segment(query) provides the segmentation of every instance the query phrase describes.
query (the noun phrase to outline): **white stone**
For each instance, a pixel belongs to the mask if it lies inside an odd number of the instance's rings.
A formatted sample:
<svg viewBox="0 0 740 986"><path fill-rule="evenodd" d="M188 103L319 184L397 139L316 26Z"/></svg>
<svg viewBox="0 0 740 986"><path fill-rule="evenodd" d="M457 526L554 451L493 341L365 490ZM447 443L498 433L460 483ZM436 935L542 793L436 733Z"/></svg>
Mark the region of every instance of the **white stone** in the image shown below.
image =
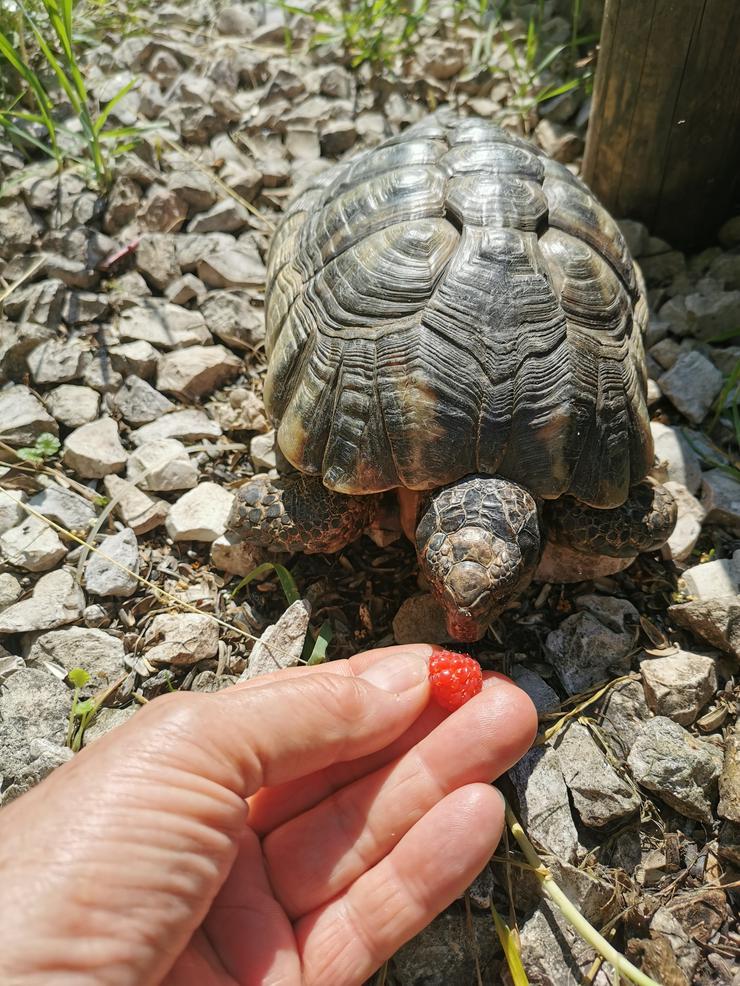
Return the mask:
<svg viewBox="0 0 740 986"><path fill-rule="evenodd" d="M10 675L0 690L0 719L2 726L0 733L0 776L8 780L17 778L34 759L33 742L42 739L60 747L64 745L71 700L71 694L63 682L56 677L37 669L23 668Z"/></svg>
<svg viewBox="0 0 740 986"><path fill-rule="evenodd" d="M545 644L545 655L555 669L568 694L576 694L614 675L624 674L629 671L629 654L633 646L634 634L626 630L616 632L601 622L589 612L581 612L566 618L557 629L548 634Z"/></svg>
<svg viewBox="0 0 740 986"><path fill-rule="evenodd" d="M41 577L34 588L32 596L5 608L0 614L0 634L6 634L53 629L74 622L80 618L85 606L84 595L71 574L64 570L55 570Z"/></svg>
<svg viewBox="0 0 740 986"><path fill-rule="evenodd" d="M740 593L740 550L735 552L732 559L719 559L691 567L683 573L683 580L690 595L696 600L706 601L716 597Z"/></svg>
<svg viewBox="0 0 740 986"><path fill-rule="evenodd" d="M107 495L111 500L115 500L115 510L126 526L131 528L136 535L145 533L163 524L169 510L170 505L165 501L151 497L131 483L116 476L105 476L104 483Z"/></svg>
<svg viewBox="0 0 740 986"><path fill-rule="evenodd" d="M193 346L166 354L159 360L157 379L157 388L187 399L191 399L207 395L241 370L243 361L222 346Z"/></svg>
<svg viewBox="0 0 740 986"><path fill-rule="evenodd" d="M665 425L655 421L650 424L653 437L656 457L659 461L667 463L667 479L682 484L692 493L696 493L701 483L701 469L700 458L690 445L679 428Z"/></svg>
<svg viewBox="0 0 740 986"><path fill-rule="evenodd" d="M81 373L82 356L86 349L77 341L58 341L53 339L34 348L27 356L27 362L33 379L38 385L60 384L74 379Z"/></svg>
<svg viewBox="0 0 740 986"><path fill-rule="evenodd" d="M682 483L668 481L664 485L676 500L677 508L677 521L673 532L661 549L664 557L671 558L677 561L682 561L688 558L693 550L700 536L705 512L703 506L689 491Z"/></svg>
<svg viewBox="0 0 740 986"><path fill-rule="evenodd" d="M111 417L103 417L96 421L81 427L70 433L64 443L64 462L84 478L101 478L106 475L120 471L126 463L128 455L120 441L116 422Z"/></svg>
<svg viewBox="0 0 740 986"><path fill-rule="evenodd" d="M189 409L171 413L149 424L142 426L131 433L130 438L137 447L155 440L170 438L186 441L197 441L201 439L214 439L219 437L222 433L220 426L202 411Z"/></svg>
<svg viewBox="0 0 740 986"><path fill-rule="evenodd" d="M90 387L67 384L62 384L46 394L44 398L44 402L49 413L60 423L69 428L76 428L93 421L98 417L100 401L100 394Z"/></svg>
<svg viewBox="0 0 740 986"><path fill-rule="evenodd" d="M254 646L249 656L248 667L240 677L242 681L251 680L265 674L271 673L284 668L299 665L309 625L310 608L305 600L297 600L285 611L276 624L268 627Z"/></svg>
<svg viewBox="0 0 740 986"><path fill-rule="evenodd" d="M255 435L250 442L250 455L254 464L255 468L268 470L276 468L276 434L274 428L267 433Z"/></svg>
<svg viewBox="0 0 740 986"><path fill-rule="evenodd" d="M228 531L211 542L211 563L218 569L228 573L243 576L250 574L263 560L260 548L245 541L238 535Z"/></svg>
<svg viewBox="0 0 740 986"><path fill-rule="evenodd" d="M17 601L20 597L22 593L22 589L20 583L14 576L9 573L0 573L0 610L5 609Z"/></svg>
<svg viewBox="0 0 740 986"><path fill-rule="evenodd" d="M148 379L154 374L160 353L147 341L140 340L111 347L109 353L113 368L124 376L135 375L144 379Z"/></svg>
<svg viewBox="0 0 740 986"><path fill-rule="evenodd" d="M26 502L27 496L24 492L5 488L0 485L0 534L1 534L20 524L27 515L20 504Z"/></svg>
<svg viewBox="0 0 740 986"><path fill-rule="evenodd" d="M164 614L156 616L146 634L146 643L153 645L145 653L146 659L154 664L167 664L188 666L216 656L218 649L218 625L206 614L182 613L184 614Z"/></svg>
<svg viewBox="0 0 740 986"><path fill-rule="evenodd" d="M56 434L58 430L55 420L51 417L37 397L25 387L18 385L0 391L0 440L14 447L33 446L37 437L46 432Z"/></svg>
<svg viewBox="0 0 740 986"><path fill-rule="evenodd" d="M117 637L98 629L73 627L45 632L34 640L26 656L28 665L39 665L52 671L54 664L67 672L80 666L92 677L85 687L85 693L94 693L117 680L125 671L123 641Z"/></svg>
<svg viewBox="0 0 740 986"><path fill-rule="evenodd" d="M704 707L714 695L717 689L716 661L712 657L680 650L676 653L662 658L648 658L641 661L640 666L648 705L656 715L665 716L684 726L694 722Z"/></svg>
<svg viewBox="0 0 740 986"><path fill-rule="evenodd" d="M166 522L167 533L175 541L197 541L212 542L225 533L228 518L234 498L234 494L212 482L205 482L181 496L172 507Z"/></svg>
<svg viewBox="0 0 740 986"><path fill-rule="evenodd" d="M212 340L202 316L199 312L178 306L161 299L151 299L123 311L118 322L118 328L121 339L125 341L133 341L142 340L163 349L169 349L207 343Z"/></svg>
<svg viewBox="0 0 740 986"><path fill-rule="evenodd" d="M640 797L632 785L617 773L595 741L587 727L577 722L572 722L559 739L557 747L558 755L565 782L572 794L575 807L585 825L597 828L614 823L633 814L640 808Z"/></svg>
<svg viewBox="0 0 740 986"><path fill-rule="evenodd" d="M43 521L33 516L29 516L17 526L0 535L0 555L8 564L33 572L47 571L52 568L66 556L67 549L52 528Z"/></svg>
<svg viewBox="0 0 740 986"><path fill-rule="evenodd" d="M149 442L141 446L129 456L127 468L127 479L144 490L159 491L170 491L191 489L197 485L198 471L195 463L190 458L184 445L175 439L162 439Z"/></svg>
<svg viewBox="0 0 740 986"><path fill-rule="evenodd" d="M672 402L674 406L694 424L700 424L705 418L722 387L723 379L721 372L704 356L698 350L681 354L672 368L658 378L658 383L664 395Z"/></svg>
<svg viewBox="0 0 740 986"><path fill-rule="evenodd" d="M136 576L139 570L138 544L134 532L128 527L119 532L103 538L97 546L99 550L91 555L85 569L85 584L88 591L99 596L129 597L136 590L138 583Z"/></svg>

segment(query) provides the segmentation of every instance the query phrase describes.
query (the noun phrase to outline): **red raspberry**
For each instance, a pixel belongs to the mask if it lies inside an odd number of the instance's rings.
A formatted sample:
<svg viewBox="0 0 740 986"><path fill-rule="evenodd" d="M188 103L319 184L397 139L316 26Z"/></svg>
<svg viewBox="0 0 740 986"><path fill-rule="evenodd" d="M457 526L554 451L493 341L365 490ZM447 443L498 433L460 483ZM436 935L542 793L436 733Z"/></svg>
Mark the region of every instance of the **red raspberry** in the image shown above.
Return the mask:
<svg viewBox="0 0 740 986"><path fill-rule="evenodd" d="M448 650L440 649L433 652L429 662L429 673L432 695L436 702L446 710L453 712L482 690L482 675L479 663L468 655L453 652Z"/></svg>

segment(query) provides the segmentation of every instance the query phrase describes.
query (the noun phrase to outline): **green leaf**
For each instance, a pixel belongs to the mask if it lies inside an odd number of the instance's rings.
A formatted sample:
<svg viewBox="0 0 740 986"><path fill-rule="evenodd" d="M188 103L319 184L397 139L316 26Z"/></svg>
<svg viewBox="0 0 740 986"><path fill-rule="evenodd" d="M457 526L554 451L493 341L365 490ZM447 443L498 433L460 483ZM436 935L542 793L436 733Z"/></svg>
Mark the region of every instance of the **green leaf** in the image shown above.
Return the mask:
<svg viewBox="0 0 740 986"><path fill-rule="evenodd" d="M45 458L51 457L57 453L61 446L57 437L51 433L45 432L37 437L35 445L36 450Z"/></svg>
<svg viewBox="0 0 740 986"><path fill-rule="evenodd" d="M137 79L132 79L125 85L106 103L96 121L93 129L95 134L99 135L110 113L124 96L128 94L136 83Z"/></svg>
<svg viewBox="0 0 740 986"><path fill-rule="evenodd" d="M40 464L43 460L43 456L36 448L19 448L16 452L17 457L23 460L36 464Z"/></svg>
<svg viewBox="0 0 740 986"><path fill-rule="evenodd" d="M81 668L77 667L70 670L67 676L70 682L77 688L81 688L90 681L90 676L88 672Z"/></svg>
<svg viewBox="0 0 740 986"><path fill-rule="evenodd" d="M247 585L256 580L260 580L272 572L277 575L287 601L289 605L299 600L301 597L295 582L290 572L283 566L276 563L266 562L256 568L240 581L232 593L233 598Z"/></svg>
<svg viewBox="0 0 740 986"><path fill-rule="evenodd" d="M90 714L96 710L96 704L93 699L87 699L83 701L77 701L74 706L74 714L80 717Z"/></svg>
<svg viewBox="0 0 740 986"><path fill-rule="evenodd" d="M501 943L514 986L529 986L529 982L524 969L515 937L501 917L493 904L491 904L491 911L497 934Z"/></svg>
<svg viewBox="0 0 740 986"><path fill-rule="evenodd" d="M307 659L307 665L316 665L325 662L327 649L334 635L333 628L329 620L325 620L322 624L318 632L311 648L310 654ZM307 638L306 645L310 645L310 638Z"/></svg>

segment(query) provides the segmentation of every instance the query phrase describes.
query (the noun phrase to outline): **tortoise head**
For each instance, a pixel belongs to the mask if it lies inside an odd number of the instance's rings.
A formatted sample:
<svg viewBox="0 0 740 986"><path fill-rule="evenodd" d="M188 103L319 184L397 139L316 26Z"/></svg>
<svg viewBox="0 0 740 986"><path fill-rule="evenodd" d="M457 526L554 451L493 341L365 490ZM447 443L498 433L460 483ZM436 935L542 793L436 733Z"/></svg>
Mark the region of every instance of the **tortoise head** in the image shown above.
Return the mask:
<svg viewBox="0 0 740 986"><path fill-rule="evenodd" d="M513 597L527 585L534 573L540 555L540 542L536 504L528 492L516 484L500 478L472 475L434 492L422 504L415 537L420 565L430 584L433 594L445 609L448 633L455 639L468 642L480 639Z"/></svg>

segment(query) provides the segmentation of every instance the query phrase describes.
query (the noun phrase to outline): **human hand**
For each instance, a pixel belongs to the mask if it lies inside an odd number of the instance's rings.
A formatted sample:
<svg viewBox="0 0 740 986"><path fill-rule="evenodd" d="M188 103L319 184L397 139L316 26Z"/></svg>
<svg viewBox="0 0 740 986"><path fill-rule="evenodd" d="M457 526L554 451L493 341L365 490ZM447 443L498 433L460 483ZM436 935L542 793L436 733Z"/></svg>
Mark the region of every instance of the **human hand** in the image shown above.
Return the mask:
<svg viewBox="0 0 740 986"><path fill-rule="evenodd" d="M179 693L154 700L123 726L99 740L0 813L0 982L20 986L279 986L352 986L360 983L464 890L490 857L504 827L502 801L489 783L522 756L536 733L536 716L529 698L505 678L486 673L483 691L451 716L429 702L427 644L373 651L323 666L285 671L213 694Z"/></svg>

